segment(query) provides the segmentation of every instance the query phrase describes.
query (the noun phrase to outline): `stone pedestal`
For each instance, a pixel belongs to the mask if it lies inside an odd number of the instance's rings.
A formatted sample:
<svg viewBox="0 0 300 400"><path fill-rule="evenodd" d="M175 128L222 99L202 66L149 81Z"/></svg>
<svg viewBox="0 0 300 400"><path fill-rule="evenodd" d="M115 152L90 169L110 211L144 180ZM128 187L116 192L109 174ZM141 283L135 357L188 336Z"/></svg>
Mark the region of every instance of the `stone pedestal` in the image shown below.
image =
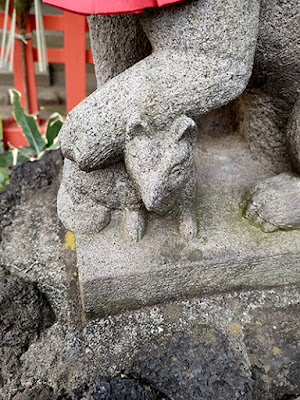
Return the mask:
<svg viewBox="0 0 300 400"><path fill-rule="evenodd" d="M251 187L263 179L274 175L268 168L262 169L261 165L252 159L243 141L234 135L200 135L195 150L195 158L198 174L197 214L198 234L196 239L188 241L179 236L176 222L170 215L163 218L153 218L149 223L144 237L139 243L128 242L121 233L121 216L116 214L108 227L97 235L76 235L76 242L81 294L85 312L89 316L104 315L179 298L187 298L204 294L247 289L255 289L300 283L299 247L300 239L300 231L280 231L272 233L264 233L258 228L250 225L249 221L243 217L244 199Z"/></svg>

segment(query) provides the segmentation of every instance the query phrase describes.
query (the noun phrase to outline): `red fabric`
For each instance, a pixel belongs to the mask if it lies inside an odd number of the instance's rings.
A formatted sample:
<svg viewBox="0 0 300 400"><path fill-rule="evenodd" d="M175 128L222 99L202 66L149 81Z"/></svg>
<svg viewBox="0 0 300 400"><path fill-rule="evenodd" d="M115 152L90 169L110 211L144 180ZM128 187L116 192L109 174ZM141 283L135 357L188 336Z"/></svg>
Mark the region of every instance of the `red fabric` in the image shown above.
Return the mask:
<svg viewBox="0 0 300 400"><path fill-rule="evenodd" d="M43 0L44 3L51 5L55 7L81 14L87 15L92 14L102 14L106 15L111 14L139 13L146 8L157 7L161 7L181 2L186 0Z"/></svg>

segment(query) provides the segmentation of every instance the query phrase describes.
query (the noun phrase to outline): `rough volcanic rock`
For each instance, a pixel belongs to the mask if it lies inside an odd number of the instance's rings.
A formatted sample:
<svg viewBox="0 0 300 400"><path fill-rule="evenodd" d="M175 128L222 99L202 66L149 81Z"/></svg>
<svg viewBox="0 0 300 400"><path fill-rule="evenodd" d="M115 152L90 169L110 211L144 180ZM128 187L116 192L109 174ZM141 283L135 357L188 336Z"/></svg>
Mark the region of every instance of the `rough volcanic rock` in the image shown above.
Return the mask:
<svg viewBox="0 0 300 400"><path fill-rule="evenodd" d="M207 326L199 326L192 337L184 332L177 332L173 335L158 342L147 344L138 355L133 365L133 374L157 387L171 399L177 400L204 399L225 400L252 399L252 382L243 370L243 363L240 354L232 354L227 338L220 332Z"/></svg>
<svg viewBox="0 0 300 400"><path fill-rule="evenodd" d="M55 317L54 313L46 299L36 287L2 270L0 273L0 365L0 388L4 384L11 374L17 374L20 363L20 356L25 353L32 342L37 340L41 332L53 324Z"/></svg>
<svg viewBox="0 0 300 400"><path fill-rule="evenodd" d="M288 306L282 309L277 309L271 306L262 310L254 309L251 313L252 323L246 326L244 330L246 344L252 368L252 377L254 381L254 399L276 400L293 399L300 394L300 311L298 306Z"/></svg>
<svg viewBox="0 0 300 400"><path fill-rule="evenodd" d="M75 391L70 395L63 393L55 400L84 400L86 397L90 400L162 400L167 399L150 386L139 382L133 379L115 378L117 379L110 378L106 378L99 376L89 385L87 384Z"/></svg>
<svg viewBox="0 0 300 400"><path fill-rule="evenodd" d="M67 294L69 286L73 284L70 278L76 278L72 275L76 272L76 256L74 251L69 247L66 241L66 232L58 218L56 208L56 202L57 192L60 184L63 159L59 150L57 151L49 151L38 161L32 162L28 161L21 164L15 168L12 174L10 184L0 194L0 263L9 271L22 277L27 281L35 284L48 298L58 317L66 319L68 306Z"/></svg>

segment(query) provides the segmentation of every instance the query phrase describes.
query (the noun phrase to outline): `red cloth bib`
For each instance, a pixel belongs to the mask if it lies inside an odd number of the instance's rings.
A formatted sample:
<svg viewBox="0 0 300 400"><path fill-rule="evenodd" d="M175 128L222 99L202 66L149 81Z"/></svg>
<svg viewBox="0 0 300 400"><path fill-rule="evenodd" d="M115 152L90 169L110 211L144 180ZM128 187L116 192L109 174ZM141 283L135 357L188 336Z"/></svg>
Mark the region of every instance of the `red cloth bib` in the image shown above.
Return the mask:
<svg viewBox="0 0 300 400"><path fill-rule="evenodd" d="M61 9L77 13L86 15L95 14L101 14L105 15L114 14L139 13L142 12L146 8L157 7L161 7L181 2L186 0L43 0L44 3L48 4Z"/></svg>

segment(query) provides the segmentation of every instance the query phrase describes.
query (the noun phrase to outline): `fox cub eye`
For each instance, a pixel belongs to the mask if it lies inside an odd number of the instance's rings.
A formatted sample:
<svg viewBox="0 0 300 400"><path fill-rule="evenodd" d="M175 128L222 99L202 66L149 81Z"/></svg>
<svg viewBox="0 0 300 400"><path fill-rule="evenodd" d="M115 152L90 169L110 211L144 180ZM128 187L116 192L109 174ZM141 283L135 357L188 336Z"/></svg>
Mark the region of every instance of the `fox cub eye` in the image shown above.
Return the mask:
<svg viewBox="0 0 300 400"><path fill-rule="evenodd" d="M181 173L182 169L182 166L180 165L175 165L172 169L171 168L170 175L177 174Z"/></svg>

